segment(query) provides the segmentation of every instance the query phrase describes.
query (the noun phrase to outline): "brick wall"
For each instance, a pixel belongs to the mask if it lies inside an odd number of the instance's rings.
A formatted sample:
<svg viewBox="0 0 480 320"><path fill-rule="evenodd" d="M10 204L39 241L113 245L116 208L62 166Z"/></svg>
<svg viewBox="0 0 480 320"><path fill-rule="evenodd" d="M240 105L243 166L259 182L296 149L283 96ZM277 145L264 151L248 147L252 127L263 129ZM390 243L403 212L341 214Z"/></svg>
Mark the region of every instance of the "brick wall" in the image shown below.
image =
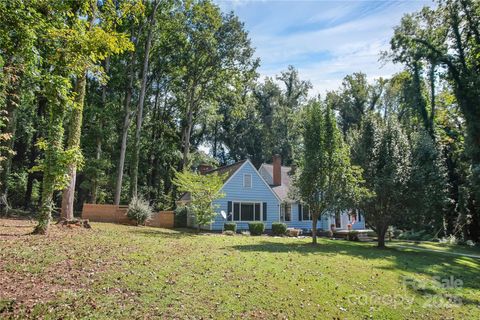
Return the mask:
<svg viewBox="0 0 480 320"><path fill-rule="evenodd" d="M128 206L121 206L101 204L90 204L84 203L82 213L82 218L94 222L106 222L133 225L135 224L127 218L126 213L128 209ZM154 214L151 220L147 222L147 226L167 228L173 228L174 224L174 211L161 211Z"/></svg>

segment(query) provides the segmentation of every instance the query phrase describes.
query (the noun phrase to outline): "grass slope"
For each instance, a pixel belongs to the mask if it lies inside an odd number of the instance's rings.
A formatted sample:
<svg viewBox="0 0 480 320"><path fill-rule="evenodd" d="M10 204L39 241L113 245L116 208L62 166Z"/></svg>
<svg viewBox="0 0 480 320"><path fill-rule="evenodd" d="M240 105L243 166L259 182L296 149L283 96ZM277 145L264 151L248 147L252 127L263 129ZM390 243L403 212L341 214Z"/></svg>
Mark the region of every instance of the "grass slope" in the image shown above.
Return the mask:
<svg viewBox="0 0 480 320"><path fill-rule="evenodd" d="M266 319L277 318L405 319L476 318L480 313L480 260L433 253L375 249L372 244L320 239L318 247L310 246L309 239L207 235L196 235L191 233L142 227L134 227L96 223L91 230L71 230L54 227L48 237L25 235L33 226L21 221L0 220L0 305L0 318L88 318L92 319L175 318L238 318L242 317ZM441 288L431 284L435 276L443 278L455 277L463 282L459 288ZM414 287L403 285L404 276L410 278L410 282L431 285ZM451 295L461 300L461 304L450 304L445 297Z"/></svg>

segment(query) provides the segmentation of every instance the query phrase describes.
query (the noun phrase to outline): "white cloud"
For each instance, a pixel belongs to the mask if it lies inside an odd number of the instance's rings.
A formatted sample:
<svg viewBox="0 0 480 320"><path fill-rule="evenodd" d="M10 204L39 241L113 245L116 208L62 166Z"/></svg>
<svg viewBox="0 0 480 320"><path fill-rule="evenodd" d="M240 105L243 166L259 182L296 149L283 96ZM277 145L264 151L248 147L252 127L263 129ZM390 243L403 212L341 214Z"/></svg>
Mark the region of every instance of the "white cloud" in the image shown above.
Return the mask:
<svg viewBox="0 0 480 320"><path fill-rule="evenodd" d="M335 2L319 1L260 1L240 0L241 7L232 8L245 22L257 54L263 61L259 71L262 76L274 76L291 64L297 67L302 77L312 82L315 94L338 88L344 76L357 71L362 71L371 79L379 77L387 77L400 70L400 66L396 66L391 63L383 64L379 60L380 51L388 49L388 42L393 33L393 27L398 24L405 13L415 11L431 2L421 1L339 1ZM228 9L228 1L218 1L224 9Z"/></svg>

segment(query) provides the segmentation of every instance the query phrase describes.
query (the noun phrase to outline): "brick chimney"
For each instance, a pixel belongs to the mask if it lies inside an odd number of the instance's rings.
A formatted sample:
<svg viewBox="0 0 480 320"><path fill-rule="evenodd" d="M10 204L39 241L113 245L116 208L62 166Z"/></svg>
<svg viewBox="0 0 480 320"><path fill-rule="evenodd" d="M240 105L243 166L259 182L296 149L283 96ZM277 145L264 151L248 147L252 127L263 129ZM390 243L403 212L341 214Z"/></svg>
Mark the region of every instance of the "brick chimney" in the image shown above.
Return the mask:
<svg viewBox="0 0 480 320"><path fill-rule="evenodd" d="M213 169L214 168L210 165L206 164L200 164L198 168L199 171L202 175L209 171Z"/></svg>
<svg viewBox="0 0 480 320"><path fill-rule="evenodd" d="M282 184L281 177L281 157L279 154L275 154L273 157L273 185L278 186Z"/></svg>

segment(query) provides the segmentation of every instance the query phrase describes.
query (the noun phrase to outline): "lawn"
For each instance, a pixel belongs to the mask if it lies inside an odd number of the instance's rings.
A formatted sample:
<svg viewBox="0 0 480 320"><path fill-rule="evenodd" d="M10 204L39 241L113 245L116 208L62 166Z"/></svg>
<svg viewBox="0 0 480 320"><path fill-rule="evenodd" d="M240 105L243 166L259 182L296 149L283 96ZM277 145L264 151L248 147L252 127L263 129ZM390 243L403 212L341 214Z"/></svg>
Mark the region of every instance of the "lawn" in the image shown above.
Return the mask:
<svg viewBox="0 0 480 320"><path fill-rule="evenodd" d="M462 254L480 256L480 247L478 246L470 247L466 245L453 245L445 243L434 242L428 241L393 241L390 246L400 246L412 248L416 248L432 250L448 253L458 254Z"/></svg>
<svg viewBox="0 0 480 320"><path fill-rule="evenodd" d="M69 229L55 226L47 237L27 235L34 224L26 221L0 220L0 318L87 318L91 319L174 318L282 318L399 319L479 318L480 310L480 260L437 253L401 251L393 249L382 250L375 248L373 244L321 239L316 247L309 244L309 239L210 235L197 235L191 232L95 223L92 230ZM439 286L437 279L455 279L454 286Z"/></svg>

